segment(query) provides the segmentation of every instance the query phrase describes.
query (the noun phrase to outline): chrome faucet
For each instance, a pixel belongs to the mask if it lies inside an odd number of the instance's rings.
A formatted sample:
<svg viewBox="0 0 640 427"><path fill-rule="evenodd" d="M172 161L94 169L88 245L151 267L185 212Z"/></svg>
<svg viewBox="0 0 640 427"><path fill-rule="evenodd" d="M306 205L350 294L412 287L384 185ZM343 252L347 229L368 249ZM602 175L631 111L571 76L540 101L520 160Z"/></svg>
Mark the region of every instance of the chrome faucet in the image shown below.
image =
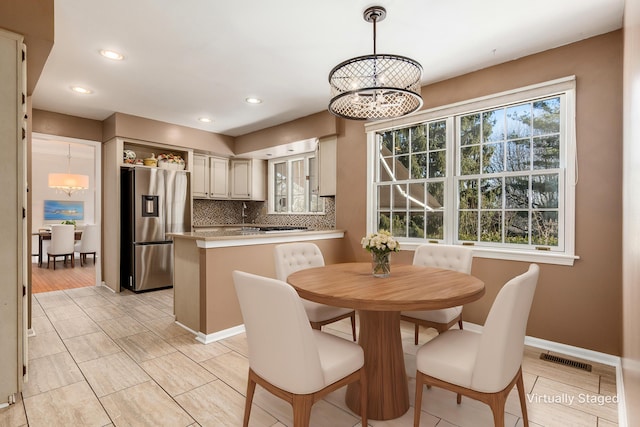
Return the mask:
<svg viewBox="0 0 640 427"><path fill-rule="evenodd" d="M242 223L243 224L245 223L245 219L247 216L246 212L245 214L245 209L247 209L247 206L245 202L243 202L242 205L241 213Z"/></svg>

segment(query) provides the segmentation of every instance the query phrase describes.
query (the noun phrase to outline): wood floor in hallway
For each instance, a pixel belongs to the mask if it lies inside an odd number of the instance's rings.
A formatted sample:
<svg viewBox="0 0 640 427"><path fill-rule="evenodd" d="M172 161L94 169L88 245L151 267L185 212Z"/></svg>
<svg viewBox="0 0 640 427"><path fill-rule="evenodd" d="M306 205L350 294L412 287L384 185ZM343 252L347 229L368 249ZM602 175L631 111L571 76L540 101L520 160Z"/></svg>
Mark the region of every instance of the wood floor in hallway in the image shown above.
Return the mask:
<svg viewBox="0 0 640 427"><path fill-rule="evenodd" d="M59 261L54 271L53 266L47 268L44 262L42 267L38 267L37 263L32 264L32 294L61 290L66 290L95 285L95 279L96 269L91 259L81 267L80 260L77 258L74 269L68 264L64 267L62 261Z"/></svg>

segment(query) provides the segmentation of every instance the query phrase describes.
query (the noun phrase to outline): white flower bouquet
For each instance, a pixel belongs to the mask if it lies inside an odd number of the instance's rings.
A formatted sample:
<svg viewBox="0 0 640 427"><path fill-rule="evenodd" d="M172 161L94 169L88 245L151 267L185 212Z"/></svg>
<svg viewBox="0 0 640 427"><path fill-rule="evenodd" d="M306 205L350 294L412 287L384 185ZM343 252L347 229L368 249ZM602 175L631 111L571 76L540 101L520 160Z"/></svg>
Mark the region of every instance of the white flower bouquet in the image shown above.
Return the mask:
<svg viewBox="0 0 640 427"><path fill-rule="evenodd" d="M400 245L393 237L389 231L385 230L380 230L376 233L372 233L362 238L361 243L363 248L367 250L368 252L376 254L386 254L392 252L398 252L400 249Z"/></svg>
<svg viewBox="0 0 640 427"><path fill-rule="evenodd" d="M400 245L393 237L389 231L385 230L380 230L376 233L372 233L364 237L361 241L362 247L372 254L372 269L374 277L384 278L390 276L390 265L389 256L390 252L398 252L400 249Z"/></svg>

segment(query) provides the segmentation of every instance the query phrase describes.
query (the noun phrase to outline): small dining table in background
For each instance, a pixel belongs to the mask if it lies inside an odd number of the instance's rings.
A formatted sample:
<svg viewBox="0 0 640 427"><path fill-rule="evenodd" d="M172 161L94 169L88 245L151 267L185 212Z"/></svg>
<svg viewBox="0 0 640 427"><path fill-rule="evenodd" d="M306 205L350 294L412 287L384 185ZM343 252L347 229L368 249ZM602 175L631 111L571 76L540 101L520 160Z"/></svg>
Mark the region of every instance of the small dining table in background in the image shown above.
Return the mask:
<svg viewBox="0 0 640 427"><path fill-rule="evenodd" d="M51 240L51 230L40 230L37 232L31 234L34 236L38 236L38 266L41 268L42 264L43 252L42 254L43 246L43 240ZM75 230L74 237L75 241L80 241L82 234L82 230Z"/></svg>
<svg viewBox="0 0 640 427"><path fill-rule="evenodd" d="M358 310L360 323L359 342L364 351L368 398L368 418L376 420L386 420L398 418L408 410L410 405L400 329L400 311L440 309L462 305L477 300L483 296L485 291L484 283L474 276L445 269L410 265L392 265L391 276L384 278L373 277L370 263L343 263L301 270L290 275L287 280L297 291L302 298L315 302ZM347 406L356 413L360 413L360 389L358 384L348 385L346 400Z"/></svg>

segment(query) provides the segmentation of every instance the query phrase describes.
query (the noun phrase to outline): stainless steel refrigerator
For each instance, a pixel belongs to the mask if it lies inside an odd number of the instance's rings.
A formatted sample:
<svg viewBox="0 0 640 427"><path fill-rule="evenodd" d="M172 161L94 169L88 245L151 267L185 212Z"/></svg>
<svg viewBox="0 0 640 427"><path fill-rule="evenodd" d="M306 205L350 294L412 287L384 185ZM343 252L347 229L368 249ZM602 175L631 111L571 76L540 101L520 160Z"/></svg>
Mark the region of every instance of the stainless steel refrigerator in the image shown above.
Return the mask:
<svg viewBox="0 0 640 427"><path fill-rule="evenodd" d="M173 286L173 243L166 233L191 231L191 209L189 172L145 167L121 167L121 250L120 269L121 285L137 292Z"/></svg>

